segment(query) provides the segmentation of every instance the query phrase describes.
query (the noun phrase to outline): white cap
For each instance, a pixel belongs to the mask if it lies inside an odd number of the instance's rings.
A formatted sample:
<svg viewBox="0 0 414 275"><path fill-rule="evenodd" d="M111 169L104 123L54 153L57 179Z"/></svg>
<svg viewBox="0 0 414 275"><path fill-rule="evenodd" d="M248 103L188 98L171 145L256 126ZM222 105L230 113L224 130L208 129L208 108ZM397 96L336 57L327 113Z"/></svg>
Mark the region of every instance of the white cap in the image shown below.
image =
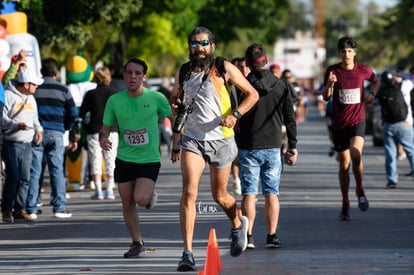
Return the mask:
<svg viewBox="0 0 414 275"><path fill-rule="evenodd" d="M43 79L37 76L31 71L27 69L25 70L23 70L18 73L18 82L21 83L32 83L36 85L41 85L44 81Z"/></svg>

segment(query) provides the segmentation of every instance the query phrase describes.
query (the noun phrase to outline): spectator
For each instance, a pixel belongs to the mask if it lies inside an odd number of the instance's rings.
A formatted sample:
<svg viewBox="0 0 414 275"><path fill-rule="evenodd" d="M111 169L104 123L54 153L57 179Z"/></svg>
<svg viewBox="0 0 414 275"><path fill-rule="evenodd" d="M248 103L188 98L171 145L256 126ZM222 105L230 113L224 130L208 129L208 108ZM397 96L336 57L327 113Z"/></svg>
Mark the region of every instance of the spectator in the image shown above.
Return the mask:
<svg viewBox="0 0 414 275"><path fill-rule="evenodd" d="M233 180L232 187L233 193L236 195L241 195L241 183L239 173L238 156L236 156L236 157L232 163L231 168L231 172ZM235 64L245 77L250 73L250 68L246 65L246 61L244 57L240 57L239 59L238 57L236 64ZM232 85L231 89L235 89L236 90L232 93L238 96L235 100L236 102L237 100L237 106L241 98L242 93L238 90L236 86ZM237 132L237 128L236 126L235 132Z"/></svg>
<svg viewBox="0 0 414 275"><path fill-rule="evenodd" d="M10 223L15 219L22 219L28 221L33 220L26 210L26 203L28 194L30 177L30 166L32 159L32 141L36 146L42 142L43 130L39 122L38 118L36 101L33 96L38 86L43 83L43 79L37 77L34 73L29 70L23 70L18 73L18 79L9 81L6 87L6 104L3 111L3 118L2 122L3 138L2 158L5 163L5 170L6 176L3 188L1 204L2 208L3 221Z"/></svg>
<svg viewBox="0 0 414 275"><path fill-rule="evenodd" d="M11 63L9 68L5 73L3 76L2 81L3 85L6 85L9 80L18 78L17 77L19 72L27 68L26 61L27 51L23 49L21 49L18 54L14 55L11 59Z"/></svg>
<svg viewBox="0 0 414 275"><path fill-rule="evenodd" d="M54 216L58 218L69 218L73 215L66 208L66 197L64 169L64 155L65 149L63 136L65 131L70 129L74 122L77 116L77 111L71 94L66 86L61 84L57 80L59 76L59 66L56 60L52 58L43 59L41 71L45 82L38 88L35 97L38 106L39 120L44 130L43 141L32 149L31 175L27 210L32 219L37 219L38 208L37 208L39 192L39 180L41 177L43 162L45 160L49 171L51 191L50 202L53 208ZM73 151L77 149L77 143L73 140L69 144L69 149Z"/></svg>
<svg viewBox="0 0 414 275"><path fill-rule="evenodd" d="M387 182L386 188L396 188L398 183L397 160L397 145L401 144L408 158L411 170L409 174L414 174L414 164L413 121L410 103L410 92L412 88L412 84L410 80L411 88L402 90L399 84L394 84L392 74L387 71L384 71L381 76L381 87L377 94L378 102L381 107L381 111L383 122L383 135L385 155L385 166ZM397 74L396 78L401 78Z"/></svg>
<svg viewBox="0 0 414 275"><path fill-rule="evenodd" d="M85 94L79 113L79 117L84 121L82 125L86 132L87 136L87 143L88 157L90 164L91 175L95 185L95 193L92 198L98 200L102 200L105 198L111 200L116 199L113 191L114 185L114 172L115 166L116 150L105 151L100 147L99 140L99 130L101 129L104 110L109 97L117 92L109 86L111 82L111 75L109 69L106 67L101 67L95 71L94 82L97 82L97 88L89 91ZM118 128L116 124L111 129L109 138L114 148L118 148ZM107 181L107 185L105 195L103 194L102 179L102 159L104 159L105 173Z"/></svg>
<svg viewBox="0 0 414 275"><path fill-rule="evenodd" d="M282 74L281 69L279 64L272 64L269 68L270 72L275 76L280 79L282 76Z"/></svg>

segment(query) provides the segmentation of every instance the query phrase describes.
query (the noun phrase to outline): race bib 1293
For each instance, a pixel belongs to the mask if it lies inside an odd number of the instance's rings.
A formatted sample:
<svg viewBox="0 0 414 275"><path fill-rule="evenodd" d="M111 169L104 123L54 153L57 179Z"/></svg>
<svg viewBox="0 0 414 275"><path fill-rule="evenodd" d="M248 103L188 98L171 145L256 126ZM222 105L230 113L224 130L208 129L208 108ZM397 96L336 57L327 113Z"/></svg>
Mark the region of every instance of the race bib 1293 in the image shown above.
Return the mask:
<svg viewBox="0 0 414 275"><path fill-rule="evenodd" d="M137 146L144 145L149 143L149 139L148 132L146 128L143 129L133 130L124 129L124 142L129 145L133 146Z"/></svg>

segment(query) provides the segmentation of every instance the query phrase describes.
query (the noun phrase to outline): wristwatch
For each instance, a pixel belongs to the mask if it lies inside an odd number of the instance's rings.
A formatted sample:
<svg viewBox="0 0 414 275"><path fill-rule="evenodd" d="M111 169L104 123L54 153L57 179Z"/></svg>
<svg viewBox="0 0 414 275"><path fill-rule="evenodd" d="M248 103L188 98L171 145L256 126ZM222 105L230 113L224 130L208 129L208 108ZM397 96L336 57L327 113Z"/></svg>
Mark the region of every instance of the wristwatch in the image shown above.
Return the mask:
<svg viewBox="0 0 414 275"><path fill-rule="evenodd" d="M239 113L236 109L235 112L234 110L232 114L235 118L236 116L237 121L238 120L240 119L242 115L240 113L240 111Z"/></svg>

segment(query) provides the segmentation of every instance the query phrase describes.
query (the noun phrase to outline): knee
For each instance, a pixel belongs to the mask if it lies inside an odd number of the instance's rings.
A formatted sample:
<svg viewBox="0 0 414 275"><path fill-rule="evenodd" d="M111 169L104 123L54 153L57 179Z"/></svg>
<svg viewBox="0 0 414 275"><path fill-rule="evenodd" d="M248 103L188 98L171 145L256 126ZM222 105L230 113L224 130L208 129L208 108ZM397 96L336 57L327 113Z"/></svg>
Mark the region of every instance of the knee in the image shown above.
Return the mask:
<svg viewBox="0 0 414 275"><path fill-rule="evenodd" d="M192 203L196 201L198 194L196 190L193 190L183 189L182 194L182 201L190 203Z"/></svg>
<svg viewBox="0 0 414 275"><path fill-rule="evenodd" d="M123 208L123 210L126 215L128 215L130 213L135 212L135 203L132 201L124 201L122 202Z"/></svg>
<svg viewBox="0 0 414 275"><path fill-rule="evenodd" d="M150 203L151 199L151 197L148 197L146 196L141 195L135 198L135 203L140 206L142 207L146 206Z"/></svg>
<svg viewBox="0 0 414 275"><path fill-rule="evenodd" d="M225 206L228 202L228 200L226 196L223 195L225 194L214 194L213 197L216 203L220 205L221 206Z"/></svg>

